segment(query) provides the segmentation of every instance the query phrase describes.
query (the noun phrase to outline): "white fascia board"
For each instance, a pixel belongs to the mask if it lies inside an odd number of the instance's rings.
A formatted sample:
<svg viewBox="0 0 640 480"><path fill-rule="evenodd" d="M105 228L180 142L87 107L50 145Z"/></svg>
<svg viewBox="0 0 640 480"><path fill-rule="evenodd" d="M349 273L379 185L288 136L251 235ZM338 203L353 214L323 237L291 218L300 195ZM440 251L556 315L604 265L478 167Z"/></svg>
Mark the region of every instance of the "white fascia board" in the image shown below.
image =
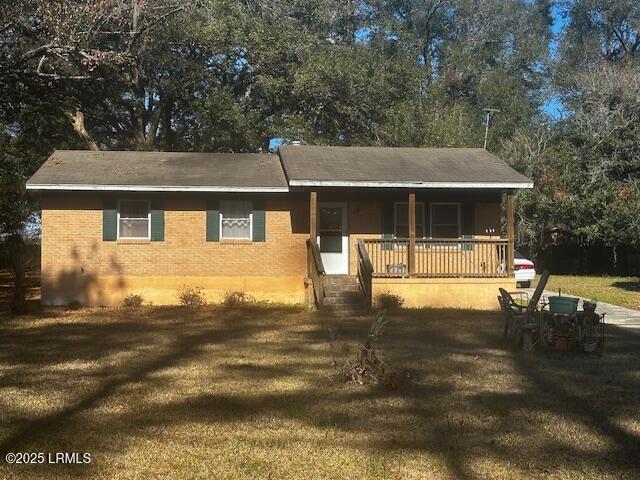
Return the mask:
<svg viewBox="0 0 640 480"><path fill-rule="evenodd" d="M288 185L299 187L355 187L378 188L443 188L466 189L526 189L533 188L533 182L403 182L349 181L322 181L300 180L290 180Z"/></svg>
<svg viewBox="0 0 640 480"><path fill-rule="evenodd" d="M252 187L230 186L163 186L141 185L105 185L83 184L27 184L25 189L30 190L75 191L117 191L140 192L235 192L278 193L280 192L285 193L289 191L288 187Z"/></svg>

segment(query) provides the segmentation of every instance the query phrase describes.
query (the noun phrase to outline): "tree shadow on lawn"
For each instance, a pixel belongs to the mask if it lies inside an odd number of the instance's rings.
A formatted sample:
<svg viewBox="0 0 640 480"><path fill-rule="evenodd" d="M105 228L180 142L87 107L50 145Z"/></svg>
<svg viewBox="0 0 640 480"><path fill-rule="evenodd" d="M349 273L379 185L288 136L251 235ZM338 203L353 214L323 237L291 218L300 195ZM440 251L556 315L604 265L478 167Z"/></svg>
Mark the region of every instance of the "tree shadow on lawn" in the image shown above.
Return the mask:
<svg viewBox="0 0 640 480"><path fill-rule="evenodd" d="M608 351L603 357L541 353L531 355L510 350L500 341L501 322L497 313L444 310L407 311L392 315L380 345L388 361L403 374L403 386L397 391L343 384L332 373L328 328L337 332L337 361L342 362L367 333L371 319L355 318L332 320L289 309L240 309L206 308L194 310L167 307L131 312L109 309L79 311L75 322L37 320L18 329L16 323L0 325L0 366L9 370L0 381L0 387L50 394L78 388L60 404L30 415L0 394L0 402L7 413L8 433L0 437L0 451L38 451L48 444L50 451L91 451L99 458L116 457L141 439L165 443L175 430L194 425L211 426L221 429L268 425L274 431L295 432L320 445L343 444L346 449L432 460L428 470L467 479L504 476L508 478L543 476L561 470L591 471L597 476L638 473L638 432L621 426L620 421L638 414L638 341L611 327L608 331ZM97 466L65 467L71 471L98 474ZM191 432L200 442L215 441L195 426ZM271 449L287 441L275 432L267 443ZM41 473L61 472L60 467L34 466L32 472ZM316 438L317 430L341 433Z"/></svg>
<svg viewBox="0 0 640 480"><path fill-rule="evenodd" d="M608 327L607 337L608 349L604 356L569 353L540 352L529 354L509 349L501 340L500 319L488 320L483 328L479 326L484 314L468 312L465 320L457 320L448 331L432 324L425 331L430 346L441 353L439 357L406 358L410 364L427 359L426 372L439 372L440 379L453 376L459 379L450 385L453 395L447 398L423 400L433 393L428 384L414 391L414 410L416 416L423 415L429 402L444 405L439 411L446 416L446 422L435 422L422 439L430 449L440 449L458 478L483 478L471 466L480 459L492 463L511 464L533 476L567 470L576 470L586 478L625 475L635 479L640 472L640 437L637 429L640 359L637 354L640 346L640 338L615 327ZM435 321L446 321L447 311L434 312ZM634 432L621 426L622 421L636 425Z"/></svg>
<svg viewBox="0 0 640 480"><path fill-rule="evenodd" d="M611 286L619 288L628 291L636 292L640 292L640 277L634 281L615 281L611 283Z"/></svg>

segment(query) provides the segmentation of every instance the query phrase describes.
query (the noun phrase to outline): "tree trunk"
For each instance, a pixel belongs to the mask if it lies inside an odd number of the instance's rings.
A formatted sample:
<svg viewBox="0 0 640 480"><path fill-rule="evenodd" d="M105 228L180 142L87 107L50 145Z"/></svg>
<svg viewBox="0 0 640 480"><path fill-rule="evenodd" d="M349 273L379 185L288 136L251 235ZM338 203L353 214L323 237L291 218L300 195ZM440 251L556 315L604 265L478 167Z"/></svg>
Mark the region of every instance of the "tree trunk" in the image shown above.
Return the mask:
<svg viewBox="0 0 640 480"><path fill-rule="evenodd" d="M163 149L166 151L173 151L175 148L175 133L172 126L173 100L171 96L165 95L161 95L162 109L162 126L161 131L163 139Z"/></svg>
<svg viewBox="0 0 640 480"><path fill-rule="evenodd" d="M88 133L86 129L83 112L79 109L76 109L75 114L73 114L66 112L67 116L70 120L74 129L79 136L86 142L90 150L99 151L100 149L98 146Z"/></svg>
<svg viewBox="0 0 640 480"><path fill-rule="evenodd" d="M26 313L26 283L25 279L26 263L25 245L21 234L14 234L9 239L8 246L11 262L11 268L13 276L13 291L11 303L11 314L21 314Z"/></svg>

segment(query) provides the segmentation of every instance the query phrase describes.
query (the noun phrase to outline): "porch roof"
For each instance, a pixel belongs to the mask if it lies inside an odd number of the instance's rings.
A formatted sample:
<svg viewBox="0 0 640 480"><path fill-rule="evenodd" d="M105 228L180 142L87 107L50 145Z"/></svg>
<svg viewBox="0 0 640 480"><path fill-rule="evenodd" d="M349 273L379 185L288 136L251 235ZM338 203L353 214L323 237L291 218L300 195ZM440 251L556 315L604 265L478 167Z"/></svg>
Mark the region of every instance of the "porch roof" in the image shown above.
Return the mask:
<svg viewBox="0 0 640 480"><path fill-rule="evenodd" d="M533 188L533 181L517 172L493 154L481 148L409 148L387 147L348 147L288 145L280 147L279 152L290 186L295 187L362 187L417 188L449 188L502 189Z"/></svg>
<svg viewBox="0 0 640 480"><path fill-rule="evenodd" d="M288 192L288 186L277 155L257 154L163 152L56 150L27 183L27 189L33 190L148 191L252 192Z"/></svg>

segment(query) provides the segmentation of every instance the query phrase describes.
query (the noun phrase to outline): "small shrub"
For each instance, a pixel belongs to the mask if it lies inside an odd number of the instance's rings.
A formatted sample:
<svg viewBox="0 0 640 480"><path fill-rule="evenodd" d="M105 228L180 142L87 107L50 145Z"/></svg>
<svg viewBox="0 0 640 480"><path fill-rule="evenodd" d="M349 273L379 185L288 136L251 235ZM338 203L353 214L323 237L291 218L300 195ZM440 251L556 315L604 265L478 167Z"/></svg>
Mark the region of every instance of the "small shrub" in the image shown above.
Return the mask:
<svg viewBox="0 0 640 480"><path fill-rule="evenodd" d="M381 384L389 390L395 390L399 388L399 376L382 357L377 348L378 339L382 336L383 330L387 322L385 309L378 310L378 312L363 343L359 345L355 358L351 358L345 361L339 374L348 382L363 385L369 382Z"/></svg>
<svg viewBox="0 0 640 480"><path fill-rule="evenodd" d="M68 307L71 310L78 310L82 308L82 305L80 301L78 300L73 300L69 302Z"/></svg>
<svg viewBox="0 0 640 480"><path fill-rule="evenodd" d="M378 308L390 311L398 310L403 306L404 300L401 296L387 292L381 294L376 297L376 303Z"/></svg>
<svg viewBox="0 0 640 480"><path fill-rule="evenodd" d="M133 294L129 294L123 299L122 305L124 308L135 309L141 307L144 301L143 297L141 295Z"/></svg>
<svg viewBox="0 0 640 480"><path fill-rule="evenodd" d="M255 297L242 291L229 291L224 293L223 304L227 306L236 306L244 304L252 303L256 303Z"/></svg>
<svg viewBox="0 0 640 480"><path fill-rule="evenodd" d="M177 295L180 305L184 306L191 307L201 306L206 304L204 293L204 289L200 287L194 286L184 286L178 290Z"/></svg>

